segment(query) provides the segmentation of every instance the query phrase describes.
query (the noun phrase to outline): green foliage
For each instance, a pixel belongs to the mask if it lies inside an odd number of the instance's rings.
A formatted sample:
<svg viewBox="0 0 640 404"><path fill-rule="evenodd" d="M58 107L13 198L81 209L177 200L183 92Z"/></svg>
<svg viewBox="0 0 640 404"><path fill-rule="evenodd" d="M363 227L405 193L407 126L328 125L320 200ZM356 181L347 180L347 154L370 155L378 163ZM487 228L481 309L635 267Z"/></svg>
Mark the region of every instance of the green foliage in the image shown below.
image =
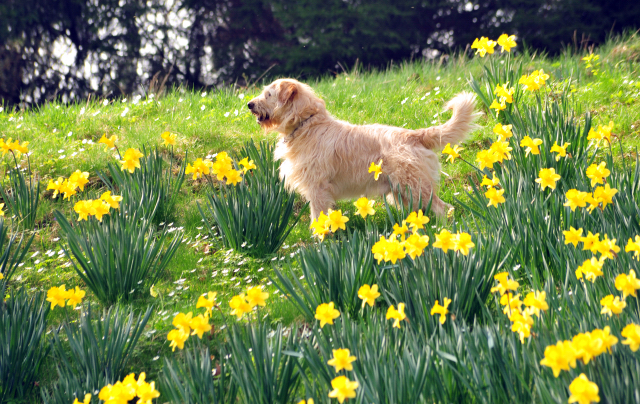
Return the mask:
<svg viewBox="0 0 640 404"><path fill-rule="evenodd" d="M49 306L41 292L33 293L20 289L14 291L4 304L0 304L0 402L5 403L25 396L32 390L37 379L43 362L49 350L42 342L42 337L46 329L46 323L49 312Z"/></svg>
<svg viewBox="0 0 640 404"><path fill-rule="evenodd" d="M8 229L5 225L4 219L0 219L0 273L3 277L0 280L0 298L5 295L6 289L13 274L24 260L25 255L29 250L35 234L25 241L22 233L16 245L17 233L12 234L6 243ZM0 309L5 303L0 299Z"/></svg>
<svg viewBox="0 0 640 404"><path fill-rule="evenodd" d="M183 233L175 232L171 241L169 231L165 228L160 234L156 235L150 220L145 217L144 209L140 208L134 211L127 212L116 210L104 216L101 223L92 217L88 220L71 225L62 212L55 210L54 215L60 226L68 244L64 248L66 254L71 260L77 273L103 304L110 305L120 300L131 301L135 296L148 289L162 273L180 245ZM164 249L165 244L169 245Z"/></svg>
<svg viewBox="0 0 640 404"><path fill-rule="evenodd" d="M52 346L59 380L49 392L42 391L42 397L45 403L67 404L77 398L81 401L86 393L94 393L108 384L113 384L126 376L129 364L139 339L153 311L153 306L148 307L145 314L136 316L131 308L127 310L113 307L96 316L90 306L80 316L79 327L67 320L63 327L64 331L65 341L61 340L59 330L53 333Z"/></svg>
<svg viewBox="0 0 640 404"><path fill-rule="evenodd" d="M198 203L198 207L210 233L214 237L213 224L215 224L225 246L255 257L264 257L277 252L302 215L302 211L296 215L294 211L295 194L285 188L284 182L280 180L276 174L279 163L274 161L273 154L274 146L263 143L259 152L250 141L245 145L244 149L258 167L258 173L249 172L244 175L242 182L236 185L221 185L217 191L211 183L204 206ZM264 172L260 173L261 168Z"/></svg>
<svg viewBox="0 0 640 404"><path fill-rule="evenodd" d="M27 173L29 179L25 178L25 173L16 166L16 169L11 169L7 172L9 187L11 188L0 187L0 191L3 200L6 204L10 213L15 216L15 220L20 228L28 230L35 229L37 211L40 200L40 183L31 173L30 167Z"/></svg>
<svg viewBox="0 0 640 404"><path fill-rule="evenodd" d="M273 332L266 324L260 323L259 324L242 326L234 325L229 332L229 350L230 356L228 360L234 382L239 388L244 398L244 402L260 404L286 404L290 402L300 382L300 376L297 368L297 359L293 356L287 355L286 351L295 348L299 342L295 332L289 329L289 336L285 338L283 329L280 324Z"/></svg>
<svg viewBox="0 0 640 404"><path fill-rule="evenodd" d="M336 309L346 313L355 318L362 315L362 301L358 297L358 290L362 285L375 283L375 275L373 255L370 249L377 240L377 232L373 231L363 232L357 230L340 240L333 240L315 244L302 248L296 256L305 284L301 282L294 271L294 267L289 263L287 272L275 269L277 279L272 279L277 287L286 295L291 297L292 301L304 315L308 321L314 321L314 314L317 306L323 303L334 302ZM306 288L304 284L313 286Z"/></svg>
<svg viewBox="0 0 640 404"><path fill-rule="evenodd" d="M217 365L212 366L209 349L205 347L206 348L185 351L181 361L174 355L164 358L163 372L159 376L159 389L162 399L171 402L189 404L209 403L214 404L236 403L238 386L231 380L229 367L226 361L220 360Z"/></svg>
<svg viewBox="0 0 640 404"><path fill-rule="evenodd" d="M174 209L178 193L185 178L185 164L177 168L177 174L173 175L173 169L174 159L172 154L168 169L164 167L166 163L157 148L147 154L146 150L143 146L143 152L145 156L141 158L140 168L131 173L121 170L115 163L109 163L107 167L108 173L98 172L99 176L114 195L123 195L122 209L127 212L134 212L141 208L144 218L151 219L156 223L167 219Z"/></svg>

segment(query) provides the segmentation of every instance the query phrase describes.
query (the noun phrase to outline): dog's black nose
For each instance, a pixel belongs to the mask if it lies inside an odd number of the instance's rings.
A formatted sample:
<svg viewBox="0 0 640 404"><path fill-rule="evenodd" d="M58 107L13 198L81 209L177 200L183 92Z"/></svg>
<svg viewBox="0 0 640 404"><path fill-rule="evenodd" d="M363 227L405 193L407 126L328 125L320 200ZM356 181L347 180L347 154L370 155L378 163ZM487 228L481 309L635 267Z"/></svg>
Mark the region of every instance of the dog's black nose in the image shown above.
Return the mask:
<svg viewBox="0 0 640 404"><path fill-rule="evenodd" d="M249 102L247 105L250 110L253 109L254 105L254 104L253 102Z"/></svg>

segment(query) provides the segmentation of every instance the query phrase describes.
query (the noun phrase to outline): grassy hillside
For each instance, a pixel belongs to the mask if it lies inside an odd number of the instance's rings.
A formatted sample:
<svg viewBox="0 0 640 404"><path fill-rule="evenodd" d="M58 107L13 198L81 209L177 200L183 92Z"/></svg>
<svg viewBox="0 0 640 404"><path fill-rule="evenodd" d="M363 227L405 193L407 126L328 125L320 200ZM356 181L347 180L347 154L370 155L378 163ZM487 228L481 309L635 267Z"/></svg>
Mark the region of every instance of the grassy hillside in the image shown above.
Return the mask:
<svg viewBox="0 0 640 404"><path fill-rule="evenodd" d="M96 198L106 189L97 174L118 156L97 141L103 136L117 135L119 148L158 149L167 160L175 156L180 167L222 151L234 154L248 140L276 142L277 134L262 132L245 104L262 90L255 86L197 93L185 88L168 89L162 94L148 94L143 97L111 99L89 99L86 103L73 105L50 102L35 110L21 111L4 108L0 114L0 136L29 142L30 164L43 189L34 232L34 241L22 265L14 276L10 287L24 286L28 291L45 291L54 286L85 287L63 252L65 239L52 212L57 209L75 220L73 205L79 198L63 201L44 189L49 180L68 176L77 170L90 172L89 183L81 198ZM315 243L309 228L309 215L307 210L278 253L263 259L252 258L226 248L219 238L210 238L197 205L204 203L208 188L206 181L188 176L178 194L175 210L157 223L159 229L166 228L184 232L184 241L166 270L155 284L156 298L147 291L131 305L139 311L153 304L153 313L143 333L130 366L130 372L146 372L148 380L155 380L161 371L163 357L172 353L167 338L175 313L193 311L199 295L216 290L221 309L213 312L214 330L205 343L215 351L226 337L221 331L235 321L229 314L228 300L250 285L264 285L271 296L261 318L268 325L298 326L305 319L299 308L273 286L274 269L292 266L297 277L303 275L295 255L300 248ZM471 91L470 79L482 77L490 59L453 55L436 62L417 62L393 66L384 71L355 70L309 83L326 102L327 108L336 118L359 124L378 123L418 129L444 123L451 113L442 111L444 104L460 91ZM515 54L513 63L522 63L523 74L542 69L551 76L541 96L545 101L555 99L565 90L579 123L584 124L584 113L590 114L593 127L615 122L611 152L616 167L623 167L625 160L635 165L636 149L640 143L640 37L611 40L605 47L592 50L600 58L589 68L583 59L589 53L569 51L555 59L526 52ZM440 197L456 207L455 214L446 221L431 220L436 233L442 228L482 227L464 206L474 203L469 194L478 181L475 168L461 161L449 164L443 155ZM487 107L478 103L484 114L479 123L482 127L463 143L462 159L473 163L477 152L488 147L497 138L491 129L499 122ZM39 373L39 387L49 387L57 378L54 363L49 358ZM387 216L382 200L376 200L376 215L369 221L376 230L385 231ZM55 330L72 313L54 309L49 316L47 330ZM176 147L162 146L160 134L166 131L178 134ZM91 305L95 311L105 308L88 290L83 306ZM366 228L364 219L354 217L346 224L349 231ZM355 210L351 201L341 201L337 207L351 217ZM37 389L23 402L38 402L41 393ZM5 155L3 171L12 166L13 160ZM536 97L527 97L521 102L535 106ZM304 200L295 204L296 213L304 208ZM556 262L548 265L562 269L565 264Z"/></svg>

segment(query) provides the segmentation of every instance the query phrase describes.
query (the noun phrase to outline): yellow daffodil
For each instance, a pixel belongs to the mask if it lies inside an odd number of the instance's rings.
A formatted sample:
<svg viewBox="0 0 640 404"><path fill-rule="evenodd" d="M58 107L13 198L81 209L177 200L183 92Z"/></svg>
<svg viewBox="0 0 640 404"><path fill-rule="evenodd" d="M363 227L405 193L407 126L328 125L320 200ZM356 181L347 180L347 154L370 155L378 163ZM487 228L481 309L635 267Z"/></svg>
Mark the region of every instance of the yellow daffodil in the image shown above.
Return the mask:
<svg viewBox="0 0 640 404"><path fill-rule="evenodd" d="M313 230L313 235L318 236L322 241L325 235L329 232L329 227L328 223L329 217L322 212L321 212L317 219L314 219L311 224L309 228Z"/></svg>
<svg viewBox="0 0 640 404"><path fill-rule="evenodd" d="M123 198L122 196L111 195L111 191L105 191L100 197L101 200L107 203L110 207L115 209L119 209L120 205L119 205Z"/></svg>
<svg viewBox="0 0 640 404"><path fill-rule="evenodd" d="M572 143L564 143L563 146L559 146L557 142L558 141L556 141L550 150L553 154L553 152L558 153L556 157L556 161L559 161L561 157L566 157L566 148Z"/></svg>
<svg viewBox="0 0 640 404"><path fill-rule="evenodd" d="M562 177L555 173L555 168L546 169L546 168L539 171L539 177L534 181L540 185L543 192L547 186L554 191L556 187L556 182Z"/></svg>
<svg viewBox="0 0 640 404"><path fill-rule="evenodd" d="M79 401L77 397L76 397L74 402L72 403L75 404L90 404L90 403L92 396L90 393L86 393L88 394L85 394L84 399L82 402Z"/></svg>
<svg viewBox="0 0 640 404"><path fill-rule="evenodd" d="M50 180L46 189L49 190L53 190L53 196L51 197L55 198L61 192L60 190L64 182L64 178L62 177L58 177L58 178L55 182L52 180Z"/></svg>
<svg viewBox="0 0 640 404"><path fill-rule="evenodd" d="M603 240L595 242L591 250L601 254L601 259L613 259L614 255L620 252L620 248L616 244L617 239L608 239L608 237L605 233L605 236Z"/></svg>
<svg viewBox="0 0 640 404"><path fill-rule="evenodd" d="M435 234L436 239L433 245L434 248L438 248L442 249L446 253L450 249L455 251L456 239L456 235L451 233L448 230L444 229L439 234Z"/></svg>
<svg viewBox="0 0 640 404"><path fill-rule="evenodd" d="M587 138L589 140L594 140L597 146L601 142L605 140L611 144L611 134L614 125L613 121L610 121L609 125L602 126L598 126L597 130L594 130L592 127L589 131Z"/></svg>
<svg viewBox="0 0 640 404"><path fill-rule="evenodd" d="M178 313L174 318L172 323L175 327L184 329L185 332L189 333L191 329L190 324L190 323L192 319L192 312L189 312L189 313L185 315L184 313Z"/></svg>
<svg viewBox="0 0 640 404"><path fill-rule="evenodd" d="M500 184L500 180L496 177L495 176L491 179L490 179L485 175L480 185L483 186L487 186L489 190L490 189Z"/></svg>
<svg viewBox="0 0 640 404"><path fill-rule="evenodd" d="M198 158L192 166L188 163L185 170L185 174L193 174L192 179L195 180L200 177L204 175L209 175L213 167L213 163L208 159L203 160L202 158ZM221 181L227 173L226 171L222 178L217 178Z"/></svg>
<svg viewBox="0 0 640 404"><path fill-rule="evenodd" d="M637 279L635 271L632 268L627 276L627 274L621 274L616 277L615 282L615 288L623 293L623 299L630 295L637 298L637 292L640 288L640 280Z"/></svg>
<svg viewBox="0 0 640 404"><path fill-rule="evenodd" d="M151 383L142 383L137 389L137 395L139 399L136 404L152 404L152 400L159 397L160 393L155 389L155 382L152 381Z"/></svg>
<svg viewBox="0 0 640 404"><path fill-rule="evenodd" d="M359 383L355 381L351 381L345 376L338 376L331 381L331 385L333 389L328 396L331 398L336 398L339 402L341 404L348 398L355 398L356 394L355 390L359 387Z"/></svg>
<svg viewBox="0 0 640 404"><path fill-rule="evenodd" d="M482 150L477 153L475 162L478 162L480 171L486 168L493 169L493 165L497 162L499 157L494 150L490 149L488 150Z"/></svg>
<svg viewBox="0 0 640 404"><path fill-rule="evenodd" d="M631 238L629 238L628 242L625 248L625 252L633 252L636 260L640 260L640 236L635 235L635 241Z"/></svg>
<svg viewBox="0 0 640 404"><path fill-rule="evenodd" d="M549 308L546 302L546 292L542 291L536 291L534 292L529 292L523 301L523 304L529 308L531 314L540 315L540 310L545 311Z"/></svg>
<svg viewBox="0 0 640 404"><path fill-rule="evenodd" d="M334 323L333 321L340 316L340 312L334 308L334 303L332 302L320 304L316 309L315 318L320 321L320 328L324 327L324 325L329 324L333 325Z"/></svg>
<svg viewBox="0 0 640 404"><path fill-rule="evenodd" d="M132 400L136 397L136 389L133 385L129 384L125 384L119 381L113 385L108 385L102 388L99 393L99 399L104 401L105 403L122 404L127 403Z"/></svg>
<svg viewBox="0 0 640 404"><path fill-rule="evenodd" d="M362 306L364 307L365 304L369 304L371 308L375 305L375 300L381 295L378 291L378 285L375 284L371 286L365 284L359 288L358 293L358 297L363 300Z"/></svg>
<svg viewBox="0 0 640 404"><path fill-rule="evenodd" d="M507 315L510 319L514 312L520 312L522 307L523 303L520 298L520 295L518 294L514 296L510 291L501 296L500 301L500 305L504 306L503 313Z"/></svg>
<svg viewBox="0 0 640 404"><path fill-rule="evenodd" d="M266 306L266 300L269 296L269 293L263 291L262 287L257 286L251 288L247 290L246 299L249 304L252 308L258 306L262 306L262 307Z"/></svg>
<svg viewBox="0 0 640 404"><path fill-rule="evenodd" d="M570 207L574 212L576 207L586 207L587 201L587 196L590 195L586 192L579 191L575 189L570 189L572 190L567 191L565 195L568 201L562 206L566 206Z"/></svg>
<svg viewBox="0 0 640 404"><path fill-rule="evenodd" d="M575 378L572 382L569 387L571 394L568 401L570 403L588 404L595 402L600 402L599 391L598 386L594 383L589 381L586 375L583 372L579 377Z"/></svg>
<svg viewBox="0 0 640 404"><path fill-rule="evenodd" d="M51 287L47 292L47 299L45 299L51 303L51 310L53 310L56 306L65 307L66 301L68 297L68 293L65 289L65 285L64 284L58 287Z"/></svg>
<svg viewBox="0 0 640 404"><path fill-rule="evenodd" d="M571 341L558 341L556 345L550 345L545 348L544 357L540 362L541 365L551 368L555 377L557 378L562 370L568 371L572 368L576 367L576 361L577 353Z"/></svg>
<svg viewBox="0 0 640 404"><path fill-rule="evenodd" d="M327 362L327 364L334 367L336 373L342 370L352 371L354 365L350 364L358 359L354 356L351 356L349 349L338 349L336 350L332 350L333 354L333 358Z"/></svg>
<svg viewBox="0 0 640 404"><path fill-rule="evenodd" d="M591 186L593 187L598 184L604 184L604 180L609 176L611 172L606 167L606 162L602 162L597 165L595 163L589 166L586 171L586 175L591 181Z"/></svg>
<svg viewBox="0 0 640 404"><path fill-rule="evenodd" d="M122 165L121 170L124 171L125 169L132 173L134 172L135 168L140 168L140 158L144 156L142 153L135 149L129 148L125 153L124 158L120 162Z"/></svg>
<svg viewBox="0 0 640 404"><path fill-rule="evenodd" d="M446 159L447 163L449 160L452 164L455 160L455 159L460 157L460 156L459 152L465 149L463 148L462 148L457 145L456 145L452 148L449 142L445 147L442 152L443 154L447 154L448 156Z"/></svg>
<svg viewBox="0 0 640 404"><path fill-rule="evenodd" d="M583 275L588 281L595 282L596 278L603 275L602 268L604 261L603 257L599 260L594 257L590 259L584 261L582 266L578 267L575 272L577 279L582 279Z"/></svg>
<svg viewBox="0 0 640 404"><path fill-rule="evenodd" d="M113 135L109 138L106 137L106 134L103 134L103 135L98 142L106 145L105 150L105 151L111 148L115 148L115 144L118 139L117 135Z"/></svg>
<svg viewBox="0 0 640 404"><path fill-rule="evenodd" d="M593 199L598 203L602 203L602 209L606 208L607 204L613 204L613 197L617 194L618 190L614 188L611 188L609 184L605 184L605 187L596 187L593 194Z"/></svg>
<svg viewBox="0 0 640 404"><path fill-rule="evenodd" d="M81 304L82 300L85 296L86 292L82 290L77 286L76 285L75 289L69 289L66 293L66 298L68 299L67 304L67 305L72 307L73 308L77 307L76 306L76 305Z"/></svg>
<svg viewBox="0 0 640 404"><path fill-rule="evenodd" d="M258 168L257 167L253 160L249 160L247 156L241 160L237 163L243 167L242 170L245 175L249 170Z"/></svg>
<svg viewBox="0 0 640 404"><path fill-rule="evenodd" d="M384 259L386 262L391 261L394 265L398 259L404 259L406 256L406 252L403 243L399 242L396 238L392 238L390 237L385 244Z"/></svg>
<svg viewBox="0 0 640 404"><path fill-rule="evenodd" d="M250 304L247 301L244 294L240 294L235 296L230 300L229 305L232 310L231 315L237 316L238 320L246 313L251 312L252 308Z"/></svg>
<svg viewBox="0 0 640 404"><path fill-rule="evenodd" d="M93 210L93 214L101 223L103 215L108 214L110 209L110 205L106 201L98 199L99 200L93 200L92 199L91 204Z"/></svg>
<svg viewBox="0 0 640 404"><path fill-rule="evenodd" d="M604 307L601 310L601 314L606 314L610 316L613 314L620 314L626 306L626 301L621 301L619 296L608 295L600 300L600 304Z"/></svg>
<svg viewBox="0 0 640 404"><path fill-rule="evenodd" d="M503 203L505 202L505 198L502 196L504 193L504 189L498 190L495 188L489 188L485 193L485 197L490 201L487 205L487 207L491 206L498 207L498 204Z"/></svg>
<svg viewBox="0 0 640 404"><path fill-rule="evenodd" d="M84 191L84 187L89 181L88 182L89 173L87 172L82 172L79 170L77 170L73 173L72 173L68 180L70 183L75 184L77 188L78 188L82 191Z"/></svg>
<svg viewBox="0 0 640 404"><path fill-rule="evenodd" d="M445 297L443 300L444 305L440 305L438 300L436 300L434 305L431 310L430 314L433 316L433 315L437 314L441 315L439 320L441 324L444 324L446 320L446 314L449 314L448 307L452 300Z"/></svg>
<svg viewBox="0 0 640 404"><path fill-rule="evenodd" d="M172 348L172 352L174 352L177 346L180 350L184 349L184 344L189 337L189 331L187 331L182 328L177 328L169 332L167 336L167 340L170 341L170 347Z"/></svg>
<svg viewBox="0 0 640 404"><path fill-rule="evenodd" d="M397 311L394 306L395 305L391 305L388 309L386 315L386 320L393 319L394 321L393 327L400 328L400 322L407 318L404 312L405 304L399 302Z"/></svg>
<svg viewBox="0 0 640 404"><path fill-rule="evenodd" d="M530 337L531 333L531 329L534 323L528 312L524 311L525 312L512 312L510 319L512 322L512 326L511 328L512 332L519 334L520 341L524 344L524 339Z"/></svg>
<svg viewBox="0 0 640 404"><path fill-rule="evenodd" d="M494 93L499 99L501 104L508 103L512 103L513 101L512 97L515 92L515 88L514 87L508 88L509 82L507 82L502 86L501 87L498 83L496 86Z"/></svg>
<svg viewBox="0 0 640 404"><path fill-rule="evenodd" d="M411 212L407 218L406 217L406 221L410 226L413 232L415 232L419 229L424 229L425 224L429 223L430 219L426 216L424 216L422 210L418 210L417 212Z"/></svg>
<svg viewBox="0 0 640 404"><path fill-rule="evenodd" d="M513 149L509 145L509 143L505 141L496 141L491 145L489 150L493 152L496 162L502 163L505 159L510 161L511 157L510 151Z"/></svg>
<svg viewBox="0 0 640 404"><path fill-rule="evenodd" d="M571 225L570 230L564 231L563 232L565 239L565 245L569 244L569 243L573 244L574 247L577 247L577 245L582 239L583 228L578 229L574 229Z"/></svg>
<svg viewBox="0 0 640 404"><path fill-rule="evenodd" d="M523 90L532 92L537 90L544 86L547 79L549 79L549 75L545 74L543 70L541 69L535 71L529 75L524 75L520 78L519 83L523 85Z"/></svg>
<svg viewBox="0 0 640 404"><path fill-rule="evenodd" d="M240 182L242 181L242 176L241 176L239 171L232 169L227 172L226 177L226 182L227 184L236 185Z"/></svg>
<svg viewBox="0 0 640 404"><path fill-rule="evenodd" d="M72 184L67 180L65 180L60 187L60 192L64 194L63 200L64 199L71 199L69 198L77 193L77 188L76 184Z"/></svg>
<svg viewBox="0 0 640 404"><path fill-rule="evenodd" d="M501 141L505 141L513 136L512 129L512 125L506 125L496 124L493 129L493 132L497 134L498 136L498 140Z"/></svg>
<svg viewBox="0 0 640 404"><path fill-rule="evenodd" d="M205 308L207 316L211 316L213 307L217 305L216 304L215 300L217 296L217 292L208 292L207 294L199 296L196 306L196 308Z"/></svg>
<svg viewBox="0 0 640 404"><path fill-rule="evenodd" d="M520 146L526 148L525 151L527 157L530 153L534 155L539 155L540 153L538 146L542 144L542 140L537 138L535 139L530 138L529 136L525 136L521 141Z"/></svg>
<svg viewBox="0 0 640 404"><path fill-rule="evenodd" d="M371 164L368 170L369 173L374 173L374 179L377 181L379 177L382 172L382 159L380 159L379 163L376 165L373 161Z"/></svg>
<svg viewBox="0 0 640 404"><path fill-rule="evenodd" d="M519 287L519 283L516 281L508 279L509 275L507 272L502 272L494 276L494 279L498 281L498 286L491 288L491 294L497 291L502 295L509 290L515 290Z"/></svg>
<svg viewBox="0 0 640 404"><path fill-rule="evenodd" d="M499 102L498 99L494 99L490 106L488 107L491 109L495 109L496 111L496 116L498 116L500 112L506 109L506 103L504 102Z"/></svg>
<svg viewBox="0 0 640 404"><path fill-rule="evenodd" d="M212 327L208 322L208 318L201 314L192 318L189 322L189 326L192 330L191 335L198 335L199 338L202 339L203 334L210 331Z"/></svg>
<svg viewBox="0 0 640 404"><path fill-rule="evenodd" d="M600 241L600 237L599 239L600 234L596 233L595 235L590 232L589 230L587 236L581 238L581 242L583 242L583 251L587 251L588 250L594 253L595 253L594 245Z"/></svg>
<svg viewBox="0 0 640 404"><path fill-rule="evenodd" d="M84 220L88 220L88 216L96 213L91 200L82 200L77 202L74 206L74 210L79 216L78 221Z"/></svg>
<svg viewBox="0 0 640 404"><path fill-rule="evenodd" d="M346 225L344 224L350 220L347 216L343 216L341 209L336 211L330 211L328 218L325 225L330 226L331 232L335 232L339 229L346 230Z"/></svg>
<svg viewBox="0 0 640 404"><path fill-rule="evenodd" d="M163 139L163 144L164 146L175 145L176 141L177 135L168 131L166 131L161 134L161 138Z"/></svg>
<svg viewBox="0 0 640 404"><path fill-rule="evenodd" d="M637 352L640 347L640 326L635 324L629 324L622 330L621 335L626 338L621 344L628 345L633 352Z"/></svg>
<svg viewBox="0 0 640 404"><path fill-rule="evenodd" d="M404 243L405 250L406 254L410 256L413 260L417 257L422 255L424 249L429 243L429 237L425 235L421 235L414 233L407 238Z"/></svg>
<svg viewBox="0 0 640 404"><path fill-rule="evenodd" d="M194 163L194 167L198 164L197 171L200 175L204 174L208 174L210 169L212 174L215 175L218 181L223 181L224 177L228 175L230 171L234 170L232 163L229 161L230 159L225 158L220 160L216 160L215 162L211 162L210 160L206 159L202 162L203 166L199 163Z"/></svg>
<svg viewBox="0 0 640 404"><path fill-rule="evenodd" d="M463 255L468 255L471 248L475 247L475 244L471 240L471 235L467 233L463 232L455 235L454 240L454 248L453 246L454 251L460 252Z"/></svg>
<svg viewBox="0 0 640 404"><path fill-rule="evenodd" d="M472 44L470 49L477 49L476 54L480 54L480 57L484 57L487 53L492 54L494 53L494 49L498 42L490 40L486 37L481 37L480 39L476 38Z"/></svg>
<svg viewBox="0 0 640 404"><path fill-rule="evenodd" d="M409 232L409 228L407 227L406 220L403 220L402 224L401 226L396 223L393 227L393 233L391 233L395 236L400 236L400 237L404 242L405 236L405 234Z"/></svg>
<svg viewBox="0 0 640 404"><path fill-rule="evenodd" d="M501 52L510 52L510 49L517 46L515 39L515 35L513 35L501 34L497 41L497 44L501 46L502 49Z"/></svg>
<svg viewBox="0 0 640 404"><path fill-rule="evenodd" d="M372 247L372 252L374 255L374 259L376 259L379 263L383 260L385 259L386 247L388 243L388 242L384 236L380 236L380 237L379 241L375 243Z"/></svg>
<svg viewBox="0 0 640 404"><path fill-rule="evenodd" d="M375 213L373 206L375 202L374 200L369 200L365 197L360 197L357 201L353 203L357 210L356 214L360 215L364 219L369 215L374 215Z"/></svg>

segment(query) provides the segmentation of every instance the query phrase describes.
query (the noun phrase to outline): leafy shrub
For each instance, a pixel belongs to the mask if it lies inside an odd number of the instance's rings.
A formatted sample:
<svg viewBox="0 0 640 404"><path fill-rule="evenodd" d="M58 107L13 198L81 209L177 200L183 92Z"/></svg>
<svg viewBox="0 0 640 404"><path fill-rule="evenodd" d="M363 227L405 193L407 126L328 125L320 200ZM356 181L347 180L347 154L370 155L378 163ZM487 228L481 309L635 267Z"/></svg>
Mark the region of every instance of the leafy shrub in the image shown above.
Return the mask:
<svg viewBox="0 0 640 404"><path fill-rule="evenodd" d="M212 184L204 206L198 205L202 217L213 235L212 226L216 224L225 247L234 249L256 257L263 257L277 252L301 216L302 211L294 217L295 194L287 190L277 175L278 163L273 160L273 146L263 141L260 152L252 142L246 144L244 150L255 162L258 169L244 175L244 180L236 186L222 185L217 191Z"/></svg>
<svg viewBox="0 0 640 404"><path fill-rule="evenodd" d="M68 404L77 398L81 400L86 393L93 393L108 384L112 384L126 376L128 362L151 315L153 307L148 307L144 315L135 316L133 310L128 311L113 307L96 316L90 307L80 316L79 327L67 321L63 327L67 343L62 342L58 331L53 333L52 346L59 379L50 392L42 393L44 403Z"/></svg>
<svg viewBox="0 0 640 404"><path fill-rule="evenodd" d="M121 209L127 212L132 212L142 208L144 218L151 219L157 218L156 222L164 220L173 210L177 196L185 177L185 166L178 168L177 175L173 175L173 155L169 168L165 169L165 162L157 148L152 152L148 153L143 149L144 156L141 160L140 168L131 173L122 170L115 164L111 162L107 165L108 173L98 172L99 176L111 191L115 194L122 194L123 198Z"/></svg>
<svg viewBox="0 0 640 404"><path fill-rule="evenodd" d="M194 351L186 350L181 361L174 356L164 358L164 366L163 371L159 376L159 389L164 400L177 403L189 404L210 403L214 404L237 403L237 388L229 374L229 368L225 361L221 360L218 366L212 366L209 349L205 347Z"/></svg>
<svg viewBox="0 0 640 404"><path fill-rule="evenodd" d="M4 403L13 401L14 399L26 397L33 387L38 375L42 363L48 353L48 346L43 346L42 337L46 329L46 323L50 305L45 301L43 293L27 293L24 289L15 290L14 292L0 307L0 402Z"/></svg>
<svg viewBox="0 0 640 404"><path fill-rule="evenodd" d="M260 323L261 324L241 326L235 324L229 333L229 351L231 355L229 361L232 377L244 397L244 402L260 404L285 404L289 403L300 382L296 358L284 352L293 348L299 343L294 332L290 332L287 341L283 340L283 330L280 325L272 333L268 325Z"/></svg>
<svg viewBox="0 0 640 404"><path fill-rule="evenodd" d="M169 243L169 233L166 228L156 236L150 219L145 216L145 210L140 208L136 210L127 212L121 209L104 216L101 223L94 218L71 225L61 211L55 211L54 215L66 237L68 245L64 247L65 253L71 260L77 273L103 304L111 305L119 300L131 301L135 295L154 283L171 260L182 240L182 233L174 233ZM163 250L165 243L170 244Z"/></svg>
<svg viewBox="0 0 640 404"><path fill-rule="evenodd" d="M15 215L15 219L20 227L24 229L35 229L36 218L40 195L40 183L32 176L29 168L28 172L28 179L25 178L25 174L16 165L16 168L8 170L8 180L10 189L8 190L4 187L0 187L0 191L3 200L6 204L10 213Z"/></svg>

